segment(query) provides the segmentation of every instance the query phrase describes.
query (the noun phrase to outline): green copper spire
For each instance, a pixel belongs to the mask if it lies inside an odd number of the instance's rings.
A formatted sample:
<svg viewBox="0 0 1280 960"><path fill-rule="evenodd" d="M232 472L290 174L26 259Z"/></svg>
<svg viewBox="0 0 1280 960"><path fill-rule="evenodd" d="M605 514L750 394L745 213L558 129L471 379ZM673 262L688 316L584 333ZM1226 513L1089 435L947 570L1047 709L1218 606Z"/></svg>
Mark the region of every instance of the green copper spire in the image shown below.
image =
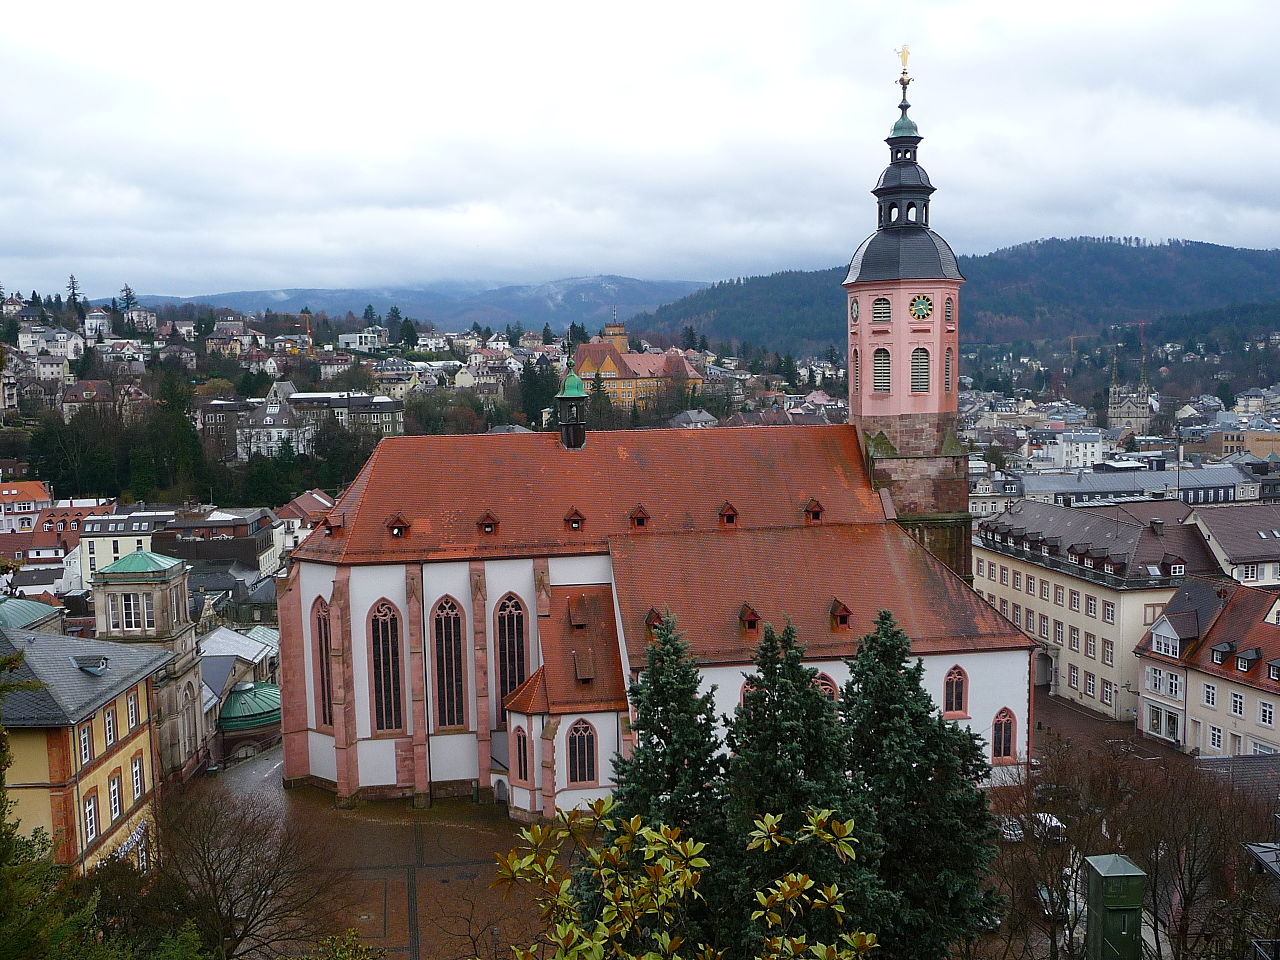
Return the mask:
<svg viewBox="0 0 1280 960"><path fill-rule="evenodd" d="M568 374L563 382L561 391L556 395L556 399L584 399L588 397L583 380L574 372L574 362L571 358L568 362Z"/></svg>
<svg viewBox="0 0 1280 960"><path fill-rule="evenodd" d="M909 117L907 112L910 106L907 97L907 89L912 80L907 71L907 60L909 56L909 50L905 43L899 52L902 63L902 71L898 82L902 89L902 97L899 107L901 115L892 128L891 137L902 137L906 136L915 137L919 136L917 125Z"/></svg>

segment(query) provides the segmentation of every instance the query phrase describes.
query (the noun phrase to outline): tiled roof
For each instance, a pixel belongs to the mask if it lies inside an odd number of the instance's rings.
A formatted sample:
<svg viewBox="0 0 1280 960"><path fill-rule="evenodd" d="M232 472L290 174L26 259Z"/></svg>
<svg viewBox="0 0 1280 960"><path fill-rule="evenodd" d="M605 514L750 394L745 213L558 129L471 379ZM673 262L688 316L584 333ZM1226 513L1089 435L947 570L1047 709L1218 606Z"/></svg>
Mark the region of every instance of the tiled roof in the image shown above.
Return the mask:
<svg viewBox="0 0 1280 960"><path fill-rule="evenodd" d="M1185 614L1194 614L1198 630L1181 652L1179 661L1209 675L1280 694L1280 681L1268 680L1268 664L1280 664L1280 624L1266 618L1277 600L1277 594L1229 581L1188 578L1170 600L1164 612L1180 635L1190 620ZM1239 671L1236 665L1236 654L1259 650L1248 671ZM1135 649L1142 654L1159 658L1151 649L1151 634L1149 630ZM1213 664L1212 647L1230 643L1222 663Z"/></svg>
<svg viewBox="0 0 1280 960"><path fill-rule="evenodd" d="M17 555L21 553L24 560L30 547L33 536L33 530L0 534L0 556L11 560L18 559Z"/></svg>
<svg viewBox="0 0 1280 960"><path fill-rule="evenodd" d="M9 678L18 681L37 681L45 685L41 689L9 692L0 703L0 718L7 727L65 726L79 721L154 672L174 657L174 653L149 646L90 640L11 629L0 630L0 656L19 651L23 654L23 663ZM75 658L87 658L83 661L92 668L99 659L106 659L105 669L99 676L80 667Z"/></svg>
<svg viewBox="0 0 1280 960"><path fill-rule="evenodd" d="M110 504L85 507L54 507L43 509L37 517L32 532L31 546L36 549L57 547L61 546L68 551L73 550L80 540L80 524L86 517L108 515L112 513L113 508ZM45 523L52 523L53 529L47 531L43 528ZM65 524L62 530L56 529L59 522ZM77 523L77 529L71 529L72 522Z"/></svg>
<svg viewBox="0 0 1280 960"><path fill-rule="evenodd" d="M608 585L552 587L550 617L539 618L539 637L544 664L508 697L505 703L509 709L528 714L539 713L556 715L569 713L625 710L627 703L611 591Z"/></svg>
<svg viewBox="0 0 1280 960"><path fill-rule="evenodd" d="M334 502L330 496L322 491L313 489L299 495L275 512L279 518L300 519L309 523L314 522L332 509Z"/></svg>
<svg viewBox="0 0 1280 960"><path fill-rule="evenodd" d="M612 358L619 377L644 378L674 377L700 380L701 376L682 355L622 353L610 342L580 344L575 355L575 365L580 371L585 369L593 374L607 358Z"/></svg>
<svg viewBox="0 0 1280 960"><path fill-rule="evenodd" d="M1196 517L1214 539L1229 561L1235 563L1258 560L1271 560L1280 555L1280 504L1245 503L1219 506L1197 507Z"/></svg>
<svg viewBox="0 0 1280 960"><path fill-rule="evenodd" d="M745 602L766 622L780 628L789 617L812 658L843 658L853 654L857 640L871 629L878 611L889 608L911 638L913 653L1030 649L1034 644L896 524L840 524L827 522L811 526L704 533L612 537L610 543L619 608L631 669L643 667L647 638L645 623L652 609L662 614L670 609L700 663L746 663L759 638L743 630L738 615ZM850 610L849 624L842 629L831 614L837 600Z"/></svg>
<svg viewBox="0 0 1280 960"><path fill-rule="evenodd" d="M8 481L0 483L0 503L8 504L22 502L46 502L51 500L51 493L43 481Z"/></svg>
<svg viewBox="0 0 1280 960"><path fill-rule="evenodd" d="M783 527L803 522L803 508L811 497L824 504L824 519L834 523L886 523L882 503L867 477L855 426L697 430L589 431L584 449L565 450L554 433L385 438L318 530L294 551L295 558L325 562L370 563L486 557L605 553L608 538L631 532L631 511L642 506L650 519L637 535L720 528L720 509L727 500L738 509L738 528ZM580 531L569 531L564 518L575 507L586 517ZM393 536L388 520L398 513L409 523L401 538ZM477 521L488 511L499 521L492 535L483 533Z"/></svg>

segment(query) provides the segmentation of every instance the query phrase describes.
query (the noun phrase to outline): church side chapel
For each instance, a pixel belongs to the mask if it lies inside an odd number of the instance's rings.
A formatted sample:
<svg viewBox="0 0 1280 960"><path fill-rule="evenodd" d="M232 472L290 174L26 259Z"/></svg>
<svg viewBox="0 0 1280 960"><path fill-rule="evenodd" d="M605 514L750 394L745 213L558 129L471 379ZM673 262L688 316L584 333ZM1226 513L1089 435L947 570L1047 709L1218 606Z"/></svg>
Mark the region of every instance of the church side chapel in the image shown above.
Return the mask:
<svg viewBox="0 0 1280 960"><path fill-rule="evenodd" d="M319 784L345 805L364 799L468 795L506 800L513 818L544 817L610 793L613 757L632 748L628 691L663 615L675 616L721 715L734 712L765 624L793 623L821 686L833 694L849 677L845 663L882 608L893 612L925 665L925 685L944 715L984 737L991 763L1018 775L1029 755L1032 642L970 590L967 486L955 436L960 275L951 249L929 226L930 182L916 160L920 138L908 111L905 61L899 117L889 138L890 164L877 185L878 226L854 256L846 282L850 338L850 425L593 432L585 421L588 394L571 365L558 396L559 433L385 438L332 510L296 550L280 596L285 782Z"/></svg>

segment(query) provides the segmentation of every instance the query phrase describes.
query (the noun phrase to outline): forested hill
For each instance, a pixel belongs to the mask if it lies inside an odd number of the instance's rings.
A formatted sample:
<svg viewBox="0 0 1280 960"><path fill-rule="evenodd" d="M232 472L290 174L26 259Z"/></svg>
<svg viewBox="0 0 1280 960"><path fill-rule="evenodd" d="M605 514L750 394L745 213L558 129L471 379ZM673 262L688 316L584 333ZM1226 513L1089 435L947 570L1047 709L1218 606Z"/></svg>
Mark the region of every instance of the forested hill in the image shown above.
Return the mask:
<svg viewBox="0 0 1280 960"><path fill-rule="evenodd" d="M962 292L964 340L974 342L1033 340L1097 333L1109 324L1208 310L1238 304L1280 299L1280 250L1249 250L1185 241L1152 244L1137 238L1073 238L1040 240L978 256L960 256L959 265L967 280ZM816 353L830 345L844 346L844 267L813 271L795 271L721 282L631 320L633 330L675 334L689 325L712 342L743 341L799 354Z"/></svg>

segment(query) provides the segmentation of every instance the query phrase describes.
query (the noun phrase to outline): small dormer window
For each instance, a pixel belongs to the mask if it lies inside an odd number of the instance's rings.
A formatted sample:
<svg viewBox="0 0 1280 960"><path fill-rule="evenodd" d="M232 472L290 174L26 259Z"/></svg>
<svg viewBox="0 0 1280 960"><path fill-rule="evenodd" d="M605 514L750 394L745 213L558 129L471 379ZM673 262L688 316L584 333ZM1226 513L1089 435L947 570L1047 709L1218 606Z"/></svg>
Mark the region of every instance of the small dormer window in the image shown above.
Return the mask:
<svg viewBox="0 0 1280 960"><path fill-rule="evenodd" d="M719 513L720 521L723 526L735 526L738 515L736 510L730 503L726 502L722 507Z"/></svg>
<svg viewBox="0 0 1280 960"><path fill-rule="evenodd" d="M476 522L479 532L485 535L493 535L497 532L499 520L491 513L487 512Z"/></svg>
<svg viewBox="0 0 1280 960"><path fill-rule="evenodd" d="M750 635L753 635L758 632L760 617L749 604L744 603L741 608L739 614L740 625L744 632Z"/></svg>
<svg viewBox="0 0 1280 960"><path fill-rule="evenodd" d="M651 607L645 619L645 627L647 635L651 640L655 638L658 629L661 625L663 621L662 615L654 608Z"/></svg>
<svg viewBox="0 0 1280 960"><path fill-rule="evenodd" d="M1170 564L1170 576L1183 576L1185 573L1185 565L1180 563Z"/></svg>
<svg viewBox="0 0 1280 960"><path fill-rule="evenodd" d="M564 518L565 528L572 531L580 531L584 528L585 522L585 517L576 509L572 509Z"/></svg>
<svg viewBox="0 0 1280 960"><path fill-rule="evenodd" d="M837 599L833 601L830 609L831 623L833 630L841 631L850 629L851 623L851 610L843 603Z"/></svg>
<svg viewBox="0 0 1280 960"><path fill-rule="evenodd" d="M642 506L637 506L631 513L629 517L632 529L642 529L646 527L649 519L649 515Z"/></svg>
<svg viewBox="0 0 1280 960"><path fill-rule="evenodd" d="M804 513L806 522L811 524L820 522L823 514L823 508L821 504L814 499L810 499L805 506Z"/></svg>
<svg viewBox="0 0 1280 960"><path fill-rule="evenodd" d="M1224 661L1224 655L1222 651L1214 650L1212 653L1212 662L1215 664L1222 664Z"/></svg>
<svg viewBox="0 0 1280 960"><path fill-rule="evenodd" d="M1244 657L1236 657L1236 667L1239 671L1246 672L1248 671L1250 665L1250 661Z"/></svg>

